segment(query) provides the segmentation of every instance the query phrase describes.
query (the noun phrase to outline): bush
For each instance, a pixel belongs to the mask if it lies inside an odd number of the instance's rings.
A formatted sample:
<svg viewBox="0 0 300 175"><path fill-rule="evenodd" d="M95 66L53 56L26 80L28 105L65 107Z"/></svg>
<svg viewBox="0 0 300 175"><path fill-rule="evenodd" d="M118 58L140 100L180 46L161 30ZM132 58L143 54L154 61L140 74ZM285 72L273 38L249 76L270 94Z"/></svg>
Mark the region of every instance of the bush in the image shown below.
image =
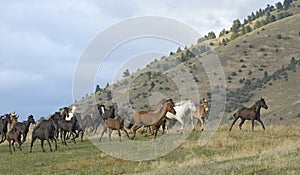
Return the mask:
<svg viewBox="0 0 300 175"><path fill-rule="evenodd" d="M243 64L241 67L242 68L247 68L247 66Z"/></svg>
<svg viewBox="0 0 300 175"><path fill-rule="evenodd" d="M282 38L281 34L278 34L277 37L277 39L282 39Z"/></svg>
<svg viewBox="0 0 300 175"><path fill-rule="evenodd" d="M265 50L265 48L260 48L259 51L264 52Z"/></svg>
<svg viewBox="0 0 300 175"><path fill-rule="evenodd" d="M236 72L232 72L231 75L232 76L236 76L238 74Z"/></svg>

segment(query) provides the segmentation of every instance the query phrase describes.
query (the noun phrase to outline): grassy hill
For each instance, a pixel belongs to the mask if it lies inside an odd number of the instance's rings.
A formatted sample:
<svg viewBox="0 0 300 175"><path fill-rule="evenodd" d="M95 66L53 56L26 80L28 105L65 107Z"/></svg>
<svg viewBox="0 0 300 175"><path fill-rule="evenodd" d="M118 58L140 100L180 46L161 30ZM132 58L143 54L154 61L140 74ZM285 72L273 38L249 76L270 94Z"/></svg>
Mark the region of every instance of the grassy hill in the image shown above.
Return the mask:
<svg viewBox="0 0 300 175"><path fill-rule="evenodd" d="M300 2L296 0L287 11L274 11L270 14L276 16L281 13L288 13L291 15L268 24L264 25L257 29L243 35L239 32L240 36L224 45L218 45L217 42L222 38L230 38L232 31L218 39L206 40L198 43L190 48L180 49L166 57L163 57L148 64L146 68L141 69L122 79L110 86L96 93L95 96L89 96L76 103L78 105L93 105L92 100L94 97L98 103L111 104L110 94L113 94L114 101L117 102L121 109L128 109L139 110L148 107L150 103L155 104L161 97L172 98L176 101L183 100L188 97L182 95L181 91L189 91L199 97L193 99L197 104L201 98L210 98L212 93L216 93L218 89L211 89L211 83L208 77L207 72L202 64L203 60L207 59L206 53L213 52L220 60L225 73L226 84L216 88L226 88L227 101L224 122L228 123L231 115L239 106L251 106L260 96L265 97L270 108L266 113L267 120L273 124L294 123L298 117L296 117L300 112L298 107L299 89L297 86L297 77L299 77L299 50L300 32L299 28L300 8ZM252 26L258 21L266 20L266 16L263 16L247 24ZM296 61L291 69L289 68L292 59ZM195 83L196 87L186 85L190 82ZM128 94L129 100L125 98L123 94ZM175 76L179 81L174 81ZM210 42L211 47L208 46Z"/></svg>

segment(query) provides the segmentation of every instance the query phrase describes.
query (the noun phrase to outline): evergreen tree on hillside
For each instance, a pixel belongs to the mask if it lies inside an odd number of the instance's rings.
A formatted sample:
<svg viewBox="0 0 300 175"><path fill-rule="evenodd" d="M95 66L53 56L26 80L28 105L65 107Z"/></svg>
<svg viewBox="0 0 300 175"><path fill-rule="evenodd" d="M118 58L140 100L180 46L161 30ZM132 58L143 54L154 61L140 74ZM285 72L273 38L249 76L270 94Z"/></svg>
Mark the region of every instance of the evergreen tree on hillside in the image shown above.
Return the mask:
<svg viewBox="0 0 300 175"><path fill-rule="evenodd" d="M209 32L207 36L204 37L209 40L210 39L215 39L216 37L215 33L212 31L210 32Z"/></svg>
<svg viewBox="0 0 300 175"><path fill-rule="evenodd" d="M226 34L226 30L224 29L220 32L219 37L226 35L224 34Z"/></svg>
<svg viewBox="0 0 300 175"><path fill-rule="evenodd" d="M276 9L279 10L283 10L283 6L281 2L279 2L275 4Z"/></svg>
<svg viewBox="0 0 300 175"><path fill-rule="evenodd" d="M96 92L101 91L101 89L99 85L97 85L95 91Z"/></svg>
<svg viewBox="0 0 300 175"><path fill-rule="evenodd" d="M128 69L126 69L123 73L123 77L127 77L130 76L130 73Z"/></svg>
<svg viewBox="0 0 300 175"><path fill-rule="evenodd" d="M241 27L241 23L239 19L236 19L236 21L235 19L231 28L231 32L236 32L237 33L239 28Z"/></svg>
<svg viewBox="0 0 300 175"><path fill-rule="evenodd" d="M283 5L284 9L287 10L292 2L292 0L284 0Z"/></svg>

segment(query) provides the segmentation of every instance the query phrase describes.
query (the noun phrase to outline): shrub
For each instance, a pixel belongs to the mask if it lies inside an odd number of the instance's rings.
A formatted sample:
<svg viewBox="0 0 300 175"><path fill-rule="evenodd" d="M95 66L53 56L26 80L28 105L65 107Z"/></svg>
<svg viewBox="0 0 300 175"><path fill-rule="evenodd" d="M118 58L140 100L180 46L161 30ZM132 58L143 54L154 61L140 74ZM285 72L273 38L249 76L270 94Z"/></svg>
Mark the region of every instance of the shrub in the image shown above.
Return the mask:
<svg viewBox="0 0 300 175"><path fill-rule="evenodd" d="M282 39L282 38L281 34L278 34L277 37L277 39Z"/></svg>
<svg viewBox="0 0 300 175"><path fill-rule="evenodd" d="M231 75L232 76L236 76L238 74L236 72L232 72Z"/></svg>
<svg viewBox="0 0 300 175"><path fill-rule="evenodd" d="M247 68L247 66L243 64L241 67L242 68Z"/></svg>
<svg viewBox="0 0 300 175"><path fill-rule="evenodd" d="M265 50L265 48L260 48L259 51L264 52Z"/></svg>

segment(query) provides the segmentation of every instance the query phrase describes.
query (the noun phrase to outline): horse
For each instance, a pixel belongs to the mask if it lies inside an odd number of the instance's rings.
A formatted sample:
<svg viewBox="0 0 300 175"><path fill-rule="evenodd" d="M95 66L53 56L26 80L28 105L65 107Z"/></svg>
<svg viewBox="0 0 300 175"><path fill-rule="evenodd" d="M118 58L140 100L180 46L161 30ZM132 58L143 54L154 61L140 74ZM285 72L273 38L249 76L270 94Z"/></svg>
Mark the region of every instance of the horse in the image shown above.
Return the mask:
<svg viewBox="0 0 300 175"><path fill-rule="evenodd" d="M33 115L29 115L31 116L28 116L27 121L19 122L16 123L16 126L18 126L22 128L22 142L23 144L26 140L27 135L29 130L30 124L34 124L36 123L34 119Z"/></svg>
<svg viewBox="0 0 300 175"><path fill-rule="evenodd" d="M129 137L128 133L125 129L124 126L124 122L125 118L123 118L124 115L121 116L123 117L115 118L108 118L105 122L105 126L100 137L99 142L100 142L102 137L105 131L106 133L108 128L109 130L109 138L111 142L111 135L113 130L117 130L119 135L119 140L121 143L121 135L120 130L124 131L126 134L129 139Z"/></svg>
<svg viewBox="0 0 300 175"><path fill-rule="evenodd" d="M11 120L9 114L5 114L4 116L1 116L0 127L0 133L2 136L0 143L0 144L4 142L6 139L6 135L8 131L8 127L7 129L8 123L11 123Z"/></svg>
<svg viewBox="0 0 300 175"><path fill-rule="evenodd" d="M75 139L77 139L75 138L79 136L78 135L75 130L76 128L77 123L78 121L76 116L72 117L71 121L65 120L59 120L58 123L58 127L61 133L61 140L63 144L67 146L66 139L66 134L69 132L73 137L74 144L75 143L76 143ZM75 133L76 136L75 137L73 133Z"/></svg>
<svg viewBox="0 0 300 175"><path fill-rule="evenodd" d="M115 118L115 112L118 112L118 107L117 103L113 103L111 106L110 105L108 109L105 109L104 107L104 110L103 109L102 107L101 109L99 112L100 112L100 114L101 114L101 110L103 110L104 112L102 114L102 117L104 121L109 118Z"/></svg>
<svg viewBox="0 0 300 175"><path fill-rule="evenodd" d="M55 142L55 150L57 150L57 143L56 136L57 128L57 124L55 120L57 120L56 116L54 116L49 119L50 120L43 120L33 129L32 136L32 140L30 146L30 153L32 153L32 148L33 144L37 138L41 140L41 147L43 152L45 152L44 146L44 142L45 140L47 141L50 148L51 153L52 152L52 148L51 145L50 140L54 140Z"/></svg>
<svg viewBox="0 0 300 175"><path fill-rule="evenodd" d="M176 103L174 108L176 112L176 115L173 114L169 112L166 114L166 118L169 119L174 119L181 123L182 128L179 130L183 131L184 127L184 122L183 118L187 110L191 110L192 112L196 111L196 108L194 104L191 100L186 100L188 101L184 101L177 103Z"/></svg>
<svg viewBox="0 0 300 175"><path fill-rule="evenodd" d="M230 128L229 129L230 132L232 128L236 121L237 121L240 117L241 121L239 125L241 131L242 128L243 123L244 125L245 120L251 120L252 122L252 131L254 131L254 121L257 120L261 125L264 130L265 130L265 127L263 123L260 118L260 110L261 108L268 109L268 107L264 99L261 96L261 99L255 102L255 104L249 108L245 107L240 108L237 112L233 114L234 118L234 120Z"/></svg>
<svg viewBox="0 0 300 175"><path fill-rule="evenodd" d="M174 106L175 106L173 100L171 99L166 99L164 98L160 100L156 105L157 106L150 106L145 110L138 111L139 114L145 114L151 111L154 111L161 108L162 106L168 102L169 102ZM162 131L163 135L165 133L166 123L166 118L164 118L161 125L162 127L163 133ZM143 129L142 134L145 132L147 132L147 128L150 133L151 129L150 126L145 126L146 131L144 131ZM130 127L129 128L130 128L134 125L132 124L128 126ZM127 128L129 127L125 127Z"/></svg>
<svg viewBox="0 0 300 175"><path fill-rule="evenodd" d="M13 147L14 153L15 151L14 143L17 142L18 144L18 149L19 147L20 151L22 151L21 147L22 143L21 140L21 136L24 131L24 128L20 126L16 125L7 133L7 140L9 144L10 153L12 154L11 146Z"/></svg>
<svg viewBox="0 0 300 175"><path fill-rule="evenodd" d="M209 109L209 103L204 97L203 100L202 104L197 107L196 111L192 112L191 113L191 120L193 127L194 125L194 131L197 123L200 121L202 129L200 130L204 130L205 114ZM194 116L197 120L197 122L195 123L193 122Z"/></svg>
<svg viewBox="0 0 300 175"><path fill-rule="evenodd" d="M136 112L133 117L133 122L134 124L132 128L133 134L134 135L130 138L133 140L135 138L136 132L140 127L145 126L151 126L152 131L151 135L154 135L155 140L159 128L163 122L163 118L164 119L167 112L169 112L175 115L176 115L176 112L174 108L174 103L170 102L167 102L165 105L158 109L154 111L149 111L148 113L144 113ZM149 134L145 135L148 136L148 135Z"/></svg>

